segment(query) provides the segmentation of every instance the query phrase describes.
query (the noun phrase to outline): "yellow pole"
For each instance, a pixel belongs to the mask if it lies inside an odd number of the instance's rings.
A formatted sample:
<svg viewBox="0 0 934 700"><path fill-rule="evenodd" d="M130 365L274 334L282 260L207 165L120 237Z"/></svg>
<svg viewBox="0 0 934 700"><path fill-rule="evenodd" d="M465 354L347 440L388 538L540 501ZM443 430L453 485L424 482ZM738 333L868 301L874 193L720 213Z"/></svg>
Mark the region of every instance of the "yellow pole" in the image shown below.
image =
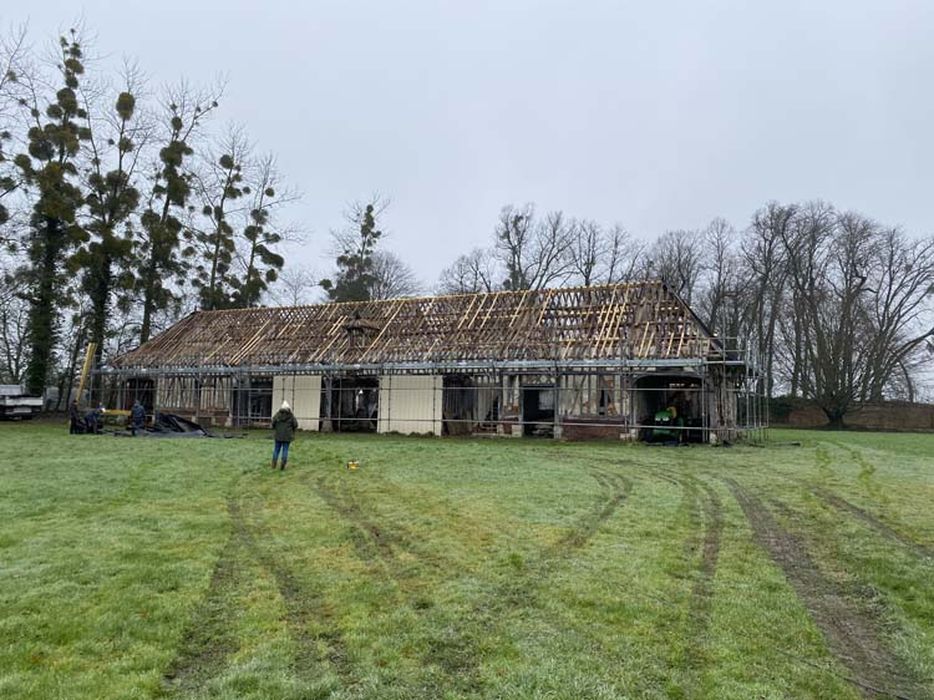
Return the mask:
<svg viewBox="0 0 934 700"><path fill-rule="evenodd" d="M93 364L94 357L96 352L97 344L93 342L90 342L87 347L86 355L80 377L79 384L75 398L76 401L80 401L88 376Z"/></svg>

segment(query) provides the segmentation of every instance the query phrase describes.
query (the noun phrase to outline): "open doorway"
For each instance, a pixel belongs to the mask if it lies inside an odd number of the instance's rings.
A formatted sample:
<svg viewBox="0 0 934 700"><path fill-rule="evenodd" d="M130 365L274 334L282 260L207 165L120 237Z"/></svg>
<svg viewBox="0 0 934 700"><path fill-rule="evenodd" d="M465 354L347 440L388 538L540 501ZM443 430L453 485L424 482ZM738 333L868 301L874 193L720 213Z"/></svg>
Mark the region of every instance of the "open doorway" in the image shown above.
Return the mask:
<svg viewBox="0 0 934 700"><path fill-rule="evenodd" d="M477 389L472 378L466 375L444 375L443 380L443 416L442 435L468 435L472 433L476 425L477 405Z"/></svg>
<svg viewBox="0 0 934 700"><path fill-rule="evenodd" d="M633 402L634 414L640 425L640 439L649 442L702 442L704 438L702 402L703 398L701 378L695 375L679 373L675 374L651 374L640 377L635 381Z"/></svg>
<svg viewBox="0 0 934 700"><path fill-rule="evenodd" d="M554 437L555 405L555 387L551 385L543 385L541 386L527 386L522 388L522 410L523 432L524 436Z"/></svg>
<svg viewBox="0 0 934 700"><path fill-rule="evenodd" d="M321 417L326 421L330 416L331 428L334 432L377 432L379 392L379 381L377 377L365 377L349 376L332 378L329 391L327 378L322 384Z"/></svg>

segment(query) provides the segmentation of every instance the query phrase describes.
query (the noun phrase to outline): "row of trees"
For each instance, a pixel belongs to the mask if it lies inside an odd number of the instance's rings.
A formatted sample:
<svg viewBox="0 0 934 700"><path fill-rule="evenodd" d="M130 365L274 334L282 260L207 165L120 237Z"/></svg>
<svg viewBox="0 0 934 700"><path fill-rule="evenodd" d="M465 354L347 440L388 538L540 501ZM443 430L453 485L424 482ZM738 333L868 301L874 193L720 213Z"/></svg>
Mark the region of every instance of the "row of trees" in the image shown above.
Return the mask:
<svg viewBox="0 0 934 700"><path fill-rule="evenodd" d="M27 45L22 31L0 41L0 380L26 383L37 394L52 381L68 387L84 344L97 342L98 360L139 343L192 309L245 308L266 303L307 303L322 291L329 301L380 299L416 294L422 290L410 268L382 246L385 202L377 198L350 208L344 228L332 234L335 270L323 281L299 266L284 270L283 245L300 235L281 223L281 208L297 197L282 186L273 156L256 154L242 128L216 128L223 89L196 90L184 84L154 95L134 64L112 74L88 61L79 31L59 39L52 60L44 60ZM705 323L721 336L748 340L763 366L763 391L770 396L783 393L813 399L836 425L855 402L896 397L915 399L917 382L934 353L934 238L918 238L822 202L783 204L771 202L756 212L741 231L719 218L702 229L668 231L652 241L631 236L623 226L568 217L558 210L539 215L532 205L503 207L489 244L459 257L442 273L436 290L448 293L530 289L573 284L588 285L661 278L695 309Z"/></svg>
<svg viewBox="0 0 934 700"><path fill-rule="evenodd" d="M451 293L542 288L559 285L588 285L660 278L694 308L706 325L732 344L746 343L762 364L762 391L770 396L782 393L815 401L835 426L855 403L886 398L916 399L918 380L934 363L934 237L915 238L856 213L839 211L828 203L780 204L773 201L754 213L748 226L740 231L721 218L701 229L668 231L652 242L631 237L621 225L602 226L594 221L569 218L557 211L538 216L533 206L507 206L501 211L490 246L462 255L440 275L439 291Z"/></svg>
<svg viewBox="0 0 934 700"><path fill-rule="evenodd" d="M97 342L98 358L143 341L190 308L215 309L257 306L283 266L281 245L296 234L277 220L277 211L296 196L282 188L274 157L257 154L242 128L218 128L213 121L223 94L222 86L199 91L183 84L152 95L140 70L132 63L113 73L88 60L80 32L74 30L59 39L49 60L27 45L25 31L7 36L0 44L0 239L3 248L0 316L2 373L6 381L24 381L31 392L42 393L48 382L70 378L80 350L86 342Z"/></svg>

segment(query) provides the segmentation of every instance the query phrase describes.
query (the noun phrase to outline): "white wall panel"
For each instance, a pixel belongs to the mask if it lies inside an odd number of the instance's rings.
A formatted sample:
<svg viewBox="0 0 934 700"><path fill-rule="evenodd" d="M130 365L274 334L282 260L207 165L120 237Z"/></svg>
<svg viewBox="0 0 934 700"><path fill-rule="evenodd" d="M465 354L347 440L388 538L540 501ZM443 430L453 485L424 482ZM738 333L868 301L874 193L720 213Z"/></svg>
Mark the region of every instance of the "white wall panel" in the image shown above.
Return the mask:
<svg viewBox="0 0 934 700"><path fill-rule="evenodd" d="M273 414L277 411L283 400L289 402L302 430L319 431L319 417L321 397L321 380L320 376L298 375L278 375L273 377Z"/></svg>
<svg viewBox="0 0 934 700"><path fill-rule="evenodd" d="M389 375L380 377L378 432L398 432L403 434L418 433L433 433L440 436L442 432L443 400L442 394L443 380L442 376L419 376Z"/></svg>

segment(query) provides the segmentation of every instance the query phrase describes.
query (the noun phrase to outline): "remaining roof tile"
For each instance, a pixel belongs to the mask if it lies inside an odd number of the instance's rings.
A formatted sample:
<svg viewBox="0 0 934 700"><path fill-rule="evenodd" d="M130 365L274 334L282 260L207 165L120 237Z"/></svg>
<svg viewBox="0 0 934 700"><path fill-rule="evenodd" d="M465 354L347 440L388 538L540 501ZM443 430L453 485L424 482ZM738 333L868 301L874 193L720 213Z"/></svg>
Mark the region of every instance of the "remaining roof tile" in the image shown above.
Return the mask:
<svg viewBox="0 0 934 700"><path fill-rule="evenodd" d="M658 359L706 358L719 351L719 344L682 300L659 281L628 284L399 299L290 307L194 312L142 346L114 360L117 369L405 363L439 363L518 360L595 361L621 358Z"/></svg>

